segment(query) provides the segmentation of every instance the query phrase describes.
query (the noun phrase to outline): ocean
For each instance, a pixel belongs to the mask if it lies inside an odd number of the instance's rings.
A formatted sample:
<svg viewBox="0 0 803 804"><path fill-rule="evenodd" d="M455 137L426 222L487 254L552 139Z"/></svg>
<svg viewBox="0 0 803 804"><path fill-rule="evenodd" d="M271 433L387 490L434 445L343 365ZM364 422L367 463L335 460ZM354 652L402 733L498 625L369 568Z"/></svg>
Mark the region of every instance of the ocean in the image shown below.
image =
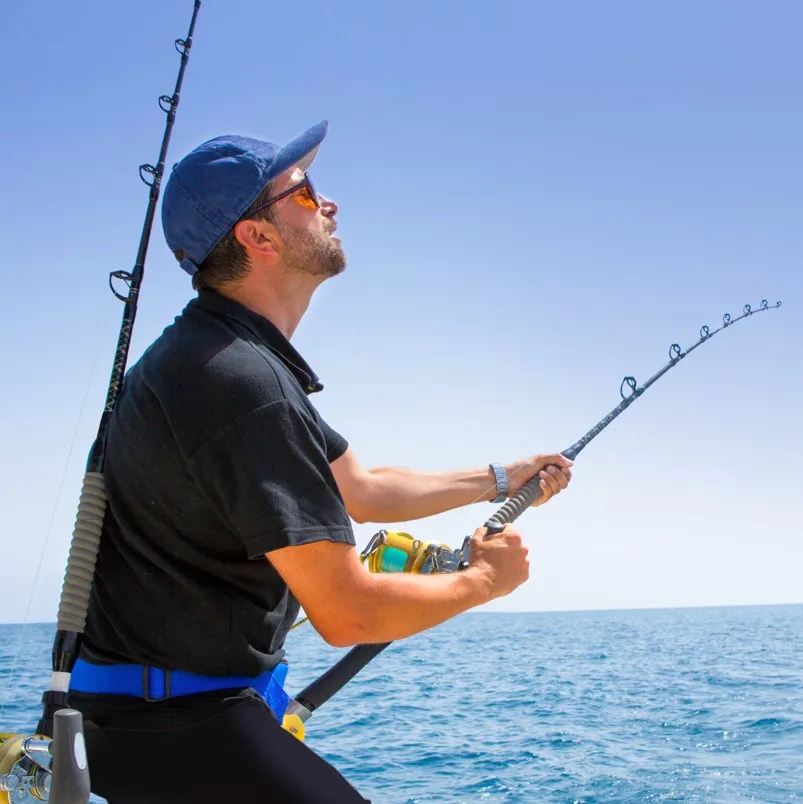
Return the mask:
<svg viewBox="0 0 803 804"><path fill-rule="evenodd" d="M514 804L534 802L593 804L600 802L803 802L803 605L594 612L501 614L469 613L387 649L307 722L307 743L337 767L374 804ZM37 624L25 628L12 686L6 686L20 637L20 626L0 626L0 675L5 703L0 731L31 729L38 719L40 694L48 678L53 626ZM344 653L325 645L308 624L290 633L288 691L296 693Z"/></svg>

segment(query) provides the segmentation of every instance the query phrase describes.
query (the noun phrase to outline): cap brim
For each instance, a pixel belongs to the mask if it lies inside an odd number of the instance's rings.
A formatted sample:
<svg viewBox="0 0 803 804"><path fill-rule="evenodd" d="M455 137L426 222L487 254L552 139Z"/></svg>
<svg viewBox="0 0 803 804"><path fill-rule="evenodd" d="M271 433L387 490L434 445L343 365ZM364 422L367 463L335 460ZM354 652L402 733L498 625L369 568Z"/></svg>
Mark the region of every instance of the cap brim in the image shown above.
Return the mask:
<svg viewBox="0 0 803 804"><path fill-rule="evenodd" d="M277 154L271 172L271 179L293 166L297 166L304 170L308 169L315 157L320 145L328 132L328 121L324 120L309 129L282 147Z"/></svg>

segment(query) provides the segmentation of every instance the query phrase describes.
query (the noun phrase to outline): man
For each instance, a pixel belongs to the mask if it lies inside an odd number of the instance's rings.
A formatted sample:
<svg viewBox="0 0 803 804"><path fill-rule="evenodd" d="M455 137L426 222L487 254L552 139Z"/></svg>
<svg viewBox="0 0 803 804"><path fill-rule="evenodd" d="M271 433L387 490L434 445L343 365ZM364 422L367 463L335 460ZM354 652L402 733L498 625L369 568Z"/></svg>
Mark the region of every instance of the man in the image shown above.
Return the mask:
<svg viewBox="0 0 803 804"><path fill-rule="evenodd" d="M174 166L163 196L162 219L166 240L199 293L130 370L109 430L105 466L108 504L82 653L71 679L72 704L84 712L93 790L113 804L251 801L336 804L365 801L341 775L280 725L287 698L283 690L285 637L301 606L326 642L337 647L402 639L515 589L528 577L527 551L514 527L486 542L482 528L473 535L470 567L449 575L369 574L359 562L351 521L398 522L427 516L482 500L499 502L538 474L545 501L569 484L571 462L558 455L535 456L509 465L434 474L389 468L363 469L344 438L323 420L308 397L323 387L290 340L319 284L343 271L347 261L335 232L337 205L315 192L307 171L327 131L322 122L283 147L242 137L220 137L203 144Z"/></svg>

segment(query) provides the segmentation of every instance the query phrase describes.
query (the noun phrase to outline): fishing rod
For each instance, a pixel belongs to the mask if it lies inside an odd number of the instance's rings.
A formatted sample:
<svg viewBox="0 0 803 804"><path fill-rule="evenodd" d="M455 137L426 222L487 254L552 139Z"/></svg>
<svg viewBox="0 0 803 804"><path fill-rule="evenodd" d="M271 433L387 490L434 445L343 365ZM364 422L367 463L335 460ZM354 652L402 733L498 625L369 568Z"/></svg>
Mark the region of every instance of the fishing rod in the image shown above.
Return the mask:
<svg viewBox="0 0 803 804"><path fill-rule="evenodd" d="M181 89L201 0L195 0L187 37L174 40L174 46L180 56L180 64L173 94L159 96L158 104L167 117L157 163L139 165L139 178L151 189L133 271L115 270L109 274L109 285L114 295L125 304L106 398L96 438L90 453L82 487L58 612L57 629L52 652L52 673L49 686L42 696L43 713L35 736L7 735L0 742L0 793L8 792L8 800L18 803L46 799L55 804L86 804L90 796L88 768L83 738L82 713L70 708L68 697L70 675L77 659L85 626L106 505L103 471L108 429L123 383L144 269L167 152L179 102Z"/></svg>
<svg viewBox="0 0 803 804"><path fill-rule="evenodd" d="M360 557L372 572L404 571L425 573L462 571L468 567L470 536L466 536L460 549L451 550L445 545L420 541L405 533L380 531L370 541ZM338 692L368 664L393 642L357 645L335 664L301 691L288 705L284 726L302 740L304 735L304 724L316 710ZM670 346L668 363L640 386L632 375L626 376L620 386L621 402L575 443L560 453L572 462L581 451L662 376L690 353L719 332L756 313L780 307L782 302L772 305L762 299L760 308L754 310L747 304L737 319L725 314L719 327L713 331L707 326L701 327L699 340L684 352L676 342ZM542 495L538 475L529 481L483 524L489 538L502 532L506 524L514 521Z"/></svg>

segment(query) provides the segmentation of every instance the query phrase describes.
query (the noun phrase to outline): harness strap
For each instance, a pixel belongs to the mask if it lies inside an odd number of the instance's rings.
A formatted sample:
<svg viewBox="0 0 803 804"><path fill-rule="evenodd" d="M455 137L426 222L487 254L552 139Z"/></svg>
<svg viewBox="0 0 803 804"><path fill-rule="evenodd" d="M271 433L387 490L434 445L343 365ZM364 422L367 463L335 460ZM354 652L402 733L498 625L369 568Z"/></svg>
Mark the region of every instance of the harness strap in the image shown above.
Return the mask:
<svg viewBox="0 0 803 804"><path fill-rule="evenodd" d="M127 695L140 698L150 703L202 692L246 687L253 688L263 699L281 724L289 701L284 685L289 667L284 661L257 677L239 676L212 676L196 674L181 670L167 670L149 666L132 664L98 665L78 659L72 671L69 690L97 694Z"/></svg>

